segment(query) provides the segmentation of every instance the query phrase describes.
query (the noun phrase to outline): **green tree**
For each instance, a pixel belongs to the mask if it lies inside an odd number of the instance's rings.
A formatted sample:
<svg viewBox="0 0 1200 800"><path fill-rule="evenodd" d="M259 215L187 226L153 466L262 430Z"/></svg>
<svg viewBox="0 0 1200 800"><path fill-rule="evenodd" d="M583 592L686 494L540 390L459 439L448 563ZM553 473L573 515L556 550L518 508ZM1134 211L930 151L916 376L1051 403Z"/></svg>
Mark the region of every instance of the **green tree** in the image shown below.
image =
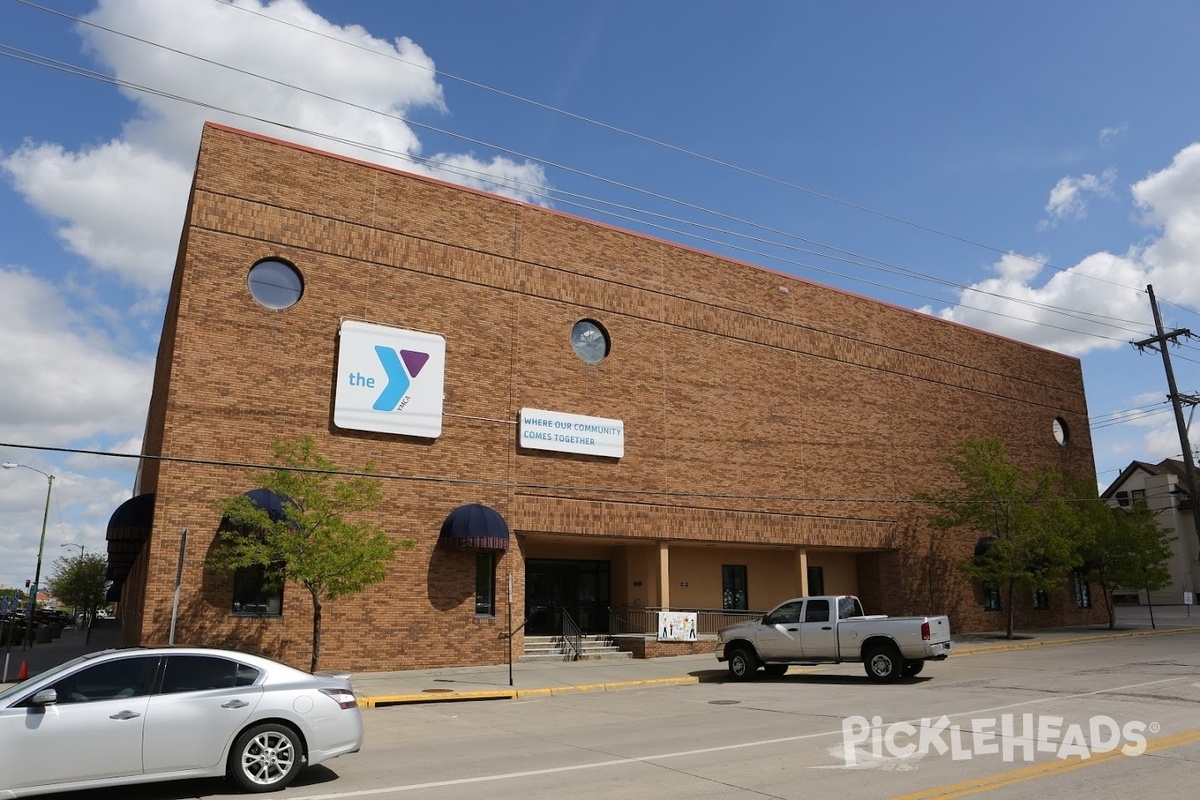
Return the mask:
<svg viewBox="0 0 1200 800"><path fill-rule="evenodd" d="M106 604L106 594L109 583L106 576L107 568L107 559L104 555L93 553L60 558L55 561L52 573L48 581L48 588L51 594L59 600L74 607L85 609L88 613L90 619L94 619L97 608Z"/></svg>
<svg viewBox="0 0 1200 800"><path fill-rule="evenodd" d="M1089 568L1088 581L1101 587L1110 629L1115 627L1114 589L1157 591L1169 585L1171 579L1168 562L1172 555L1172 543L1176 537L1161 525L1155 512L1141 501L1126 508L1114 508L1098 497L1079 504L1078 511L1082 536L1080 550L1084 562Z"/></svg>
<svg viewBox="0 0 1200 800"><path fill-rule="evenodd" d="M946 460L956 474L960 485L936 494L920 494L914 499L926 505L928 522L937 530L969 530L990 541L985 553L958 562L959 569L971 579L987 587L1003 588L1007 638L1013 638L1015 589L1020 585L1035 590L1047 590L1059 585L1065 572L1078 563L1079 557L1073 539L1076 521L1060 475L1050 468L1029 474L1010 462L1004 441L998 438L965 439Z"/></svg>
<svg viewBox="0 0 1200 800"><path fill-rule="evenodd" d="M214 569L228 572L247 567L262 567L267 581L277 585L295 581L307 590L313 603L311 671L316 671L319 661L323 603L357 593L387 577L387 563L394 558L397 547L412 547L412 541L393 542L382 530L357 516L378 506L382 499L375 480L361 475L345 476L336 465L319 454L310 436L295 442L277 440L274 445L273 470L251 475L255 483L287 499L281 516L274 518L243 494L220 501L219 508L233 529L221 531L222 542L208 561ZM371 474L375 467L369 462L358 472Z"/></svg>

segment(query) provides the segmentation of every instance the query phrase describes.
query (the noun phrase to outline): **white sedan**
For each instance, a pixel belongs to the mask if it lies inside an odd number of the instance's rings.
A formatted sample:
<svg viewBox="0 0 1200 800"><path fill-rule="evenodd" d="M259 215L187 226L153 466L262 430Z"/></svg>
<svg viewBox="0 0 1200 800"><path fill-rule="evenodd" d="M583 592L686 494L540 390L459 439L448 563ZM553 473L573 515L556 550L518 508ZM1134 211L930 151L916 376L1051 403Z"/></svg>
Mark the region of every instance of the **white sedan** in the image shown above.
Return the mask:
<svg viewBox="0 0 1200 800"><path fill-rule="evenodd" d="M347 676L331 673L309 674L266 658L227 650L175 647L116 649L82 656L0 692L0 800L64 791L128 784L226 775L246 792L276 791L289 784L303 765L314 765L362 748L363 720Z"/></svg>

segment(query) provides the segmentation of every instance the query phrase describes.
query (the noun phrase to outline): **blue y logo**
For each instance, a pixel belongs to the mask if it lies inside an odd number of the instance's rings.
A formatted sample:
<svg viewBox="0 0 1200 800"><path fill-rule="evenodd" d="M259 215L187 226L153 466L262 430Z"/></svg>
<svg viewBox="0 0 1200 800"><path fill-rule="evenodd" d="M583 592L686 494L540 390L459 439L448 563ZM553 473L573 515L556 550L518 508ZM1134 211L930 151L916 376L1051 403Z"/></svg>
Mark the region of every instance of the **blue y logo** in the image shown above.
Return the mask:
<svg viewBox="0 0 1200 800"><path fill-rule="evenodd" d="M402 350L398 354L393 348L376 345L374 349L386 374L388 381L383 390L372 406L374 410L388 412L395 410L404 398L411 384L412 378L415 378L429 359L429 355L418 351Z"/></svg>

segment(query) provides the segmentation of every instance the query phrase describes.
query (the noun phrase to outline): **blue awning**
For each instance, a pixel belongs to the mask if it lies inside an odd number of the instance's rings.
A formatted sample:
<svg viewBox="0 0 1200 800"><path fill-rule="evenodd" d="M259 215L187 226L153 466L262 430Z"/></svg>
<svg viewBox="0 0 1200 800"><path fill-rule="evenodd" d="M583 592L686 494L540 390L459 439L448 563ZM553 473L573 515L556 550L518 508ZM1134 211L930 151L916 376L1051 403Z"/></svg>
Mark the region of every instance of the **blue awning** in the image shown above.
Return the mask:
<svg viewBox="0 0 1200 800"><path fill-rule="evenodd" d="M508 549L510 535L508 526L503 517L496 510L481 504L467 504L454 509L445 519L441 527L437 546L446 549L462 549L492 551L504 551Z"/></svg>
<svg viewBox="0 0 1200 800"><path fill-rule="evenodd" d="M286 506L292 504L291 499L261 487L244 493L258 508L267 512L272 521L278 521L284 518Z"/></svg>
<svg viewBox="0 0 1200 800"><path fill-rule="evenodd" d="M997 538L993 536L984 536L979 539L976 544L974 550L974 557L981 557L986 556L993 546Z"/></svg>
<svg viewBox="0 0 1200 800"><path fill-rule="evenodd" d="M106 578L113 580L123 580L128 574L141 551L145 541L149 538L153 524L155 501L155 493L145 493L131 498L120 505L111 516L106 531L108 565L106 571Z"/></svg>
<svg viewBox="0 0 1200 800"><path fill-rule="evenodd" d="M285 507L294 502L290 498L280 495L265 488L260 487L243 493L259 509L265 511L273 522L277 522L285 518L286 514ZM236 526L226 517L222 517L220 530L241 530L241 526Z"/></svg>

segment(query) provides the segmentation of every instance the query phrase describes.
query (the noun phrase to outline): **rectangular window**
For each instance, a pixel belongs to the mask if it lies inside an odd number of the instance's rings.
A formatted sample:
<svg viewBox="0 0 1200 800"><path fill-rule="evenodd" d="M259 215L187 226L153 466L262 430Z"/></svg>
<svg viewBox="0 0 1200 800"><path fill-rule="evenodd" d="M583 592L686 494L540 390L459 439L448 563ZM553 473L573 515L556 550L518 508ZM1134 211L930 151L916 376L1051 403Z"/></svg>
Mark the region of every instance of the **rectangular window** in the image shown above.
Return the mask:
<svg viewBox="0 0 1200 800"><path fill-rule="evenodd" d="M269 580L266 568L261 565L238 568L234 573L234 586L232 602L232 613L236 615L281 616L283 587L274 579Z"/></svg>
<svg viewBox="0 0 1200 800"><path fill-rule="evenodd" d="M1146 497L1146 493L1144 489L1136 489L1131 491L1130 497L1133 503L1145 503Z"/></svg>
<svg viewBox="0 0 1200 800"><path fill-rule="evenodd" d="M495 575L497 559L497 554L492 551L478 551L476 556L475 607L475 614L483 616L495 616Z"/></svg>
<svg viewBox="0 0 1200 800"><path fill-rule="evenodd" d="M1049 608L1049 603L1048 594L1045 590L1035 589L1033 592L1033 605L1035 609L1044 610Z"/></svg>
<svg viewBox="0 0 1200 800"><path fill-rule="evenodd" d="M747 566L743 565L722 565L722 609L727 610L748 610Z"/></svg>
<svg viewBox="0 0 1200 800"><path fill-rule="evenodd" d="M1073 574L1075 592L1078 608L1087 609L1092 607L1090 592L1090 587L1082 570L1075 570Z"/></svg>
<svg viewBox="0 0 1200 800"><path fill-rule="evenodd" d="M1128 491L1123 490L1116 492L1115 496L1119 506L1126 507L1130 505L1130 499Z"/></svg>
<svg viewBox="0 0 1200 800"><path fill-rule="evenodd" d="M823 573L823 567L817 566L809 566L807 569L807 583L809 596L816 596L825 595L825 591Z"/></svg>
<svg viewBox="0 0 1200 800"><path fill-rule="evenodd" d="M1000 611L1000 592L999 587L991 586L985 586L983 590L984 600L984 609L988 611Z"/></svg>
<svg viewBox="0 0 1200 800"><path fill-rule="evenodd" d="M807 600L805 612L804 622L828 622L830 615L830 607L829 600L825 599Z"/></svg>

